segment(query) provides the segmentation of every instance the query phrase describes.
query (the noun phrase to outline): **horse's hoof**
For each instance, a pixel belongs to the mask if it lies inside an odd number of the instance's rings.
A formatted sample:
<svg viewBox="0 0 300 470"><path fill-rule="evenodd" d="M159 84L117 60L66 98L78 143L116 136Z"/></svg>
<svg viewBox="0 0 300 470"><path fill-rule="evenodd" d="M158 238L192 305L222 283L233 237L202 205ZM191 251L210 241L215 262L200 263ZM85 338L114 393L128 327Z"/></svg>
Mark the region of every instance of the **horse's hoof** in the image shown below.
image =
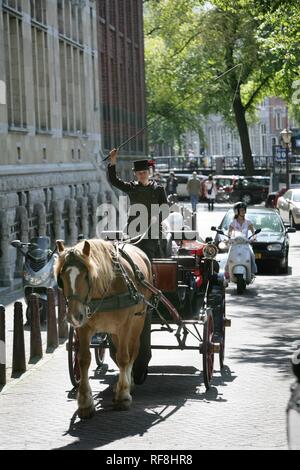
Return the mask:
<svg viewBox="0 0 300 470"><path fill-rule="evenodd" d="M128 399L124 399L126 400L118 401L114 400L113 402L114 406L114 409L118 411L126 411L130 409L131 404L132 400Z"/></svg>
<svg viewBox="0 0 300 470"><path fill-rule="evenodd" d="M94 405L89 406L91 407L83 408L78 408L78 415L80 419L89 419L93 417L95 413L95 409Z"/></svg>

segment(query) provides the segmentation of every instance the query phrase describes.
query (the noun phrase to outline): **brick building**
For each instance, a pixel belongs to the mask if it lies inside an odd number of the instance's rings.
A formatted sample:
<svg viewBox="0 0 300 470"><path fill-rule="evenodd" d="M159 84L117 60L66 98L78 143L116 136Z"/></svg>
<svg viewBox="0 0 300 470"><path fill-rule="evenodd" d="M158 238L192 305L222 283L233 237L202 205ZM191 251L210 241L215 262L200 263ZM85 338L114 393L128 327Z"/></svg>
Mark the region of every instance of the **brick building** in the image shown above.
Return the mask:
<svg viewBox="0 0 300 470"><path fill-rule="evenodd" d="M99 57L98 64L99 75L101 83L100 91L101 99L103 146L106 152L113 147L117 147L140 131L145 125L145 93L143 31L143 18L142 1L132 0L98 0L97 5L97 18L98 24L97 28ZM138 136L126 144L122 149L122 155L136 156L145 155L146 151L145 133L141 132Z"/></svg>
<svg viewBox="0 0 300 470"><path fill-rule="evenodd" d="M63 238L68 245L76 243L78 232L88 237L94 236L97 222L96 209L99 204L111 200L116 203L116 197L106 179L105 165L100 165L101 156L113 146L117 146L137 132L145 123L142 0L0 0L0 286L13 286L13 279L22 273L22 259L17 259L15 250L8 242L17 238L27 242L34 235L49 235L52 240ZM127 176L131 160L145 156L145 137L141 134L139 138L130 142L124 149L119 159L124 162L123 176Z"/></svg>

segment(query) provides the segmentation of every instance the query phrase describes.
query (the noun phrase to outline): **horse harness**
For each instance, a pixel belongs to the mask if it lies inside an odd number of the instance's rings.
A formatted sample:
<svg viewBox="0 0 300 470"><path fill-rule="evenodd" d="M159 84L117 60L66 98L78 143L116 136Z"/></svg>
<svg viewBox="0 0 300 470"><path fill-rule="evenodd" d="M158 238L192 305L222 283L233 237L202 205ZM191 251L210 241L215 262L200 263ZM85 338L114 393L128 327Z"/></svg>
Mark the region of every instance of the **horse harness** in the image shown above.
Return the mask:
<svg viewBox="0 0 300 470"><path fill-rule="evenodd" d="M137 289L134 283L130 278L126 270L120 260L120 255L128 262L134 274L136 280L149 289L150 283L144 284L146 282L143 274L127 253L115 241L114 246L115 250L112 257L115 272L121 275L127 288L127 292L112 296L99 299L92 299L90 294L92 286L89 274L87 279L88 285L88 294L84 300L77 294L72 294L66 297L67 303L71 300L78 300L90 310L88 316L90 317L97 312L101 312L118 309L127 308L141 303L150 304L145 298ZM60 272L63 273L70 265L83 269L81 268L87 269L84 263L78 257L72 249L68 254L67 261ZM63 283L59 274L57 280L59 288L63 288ZM134 315L142 315L142 313L137 313Z"/></svg>

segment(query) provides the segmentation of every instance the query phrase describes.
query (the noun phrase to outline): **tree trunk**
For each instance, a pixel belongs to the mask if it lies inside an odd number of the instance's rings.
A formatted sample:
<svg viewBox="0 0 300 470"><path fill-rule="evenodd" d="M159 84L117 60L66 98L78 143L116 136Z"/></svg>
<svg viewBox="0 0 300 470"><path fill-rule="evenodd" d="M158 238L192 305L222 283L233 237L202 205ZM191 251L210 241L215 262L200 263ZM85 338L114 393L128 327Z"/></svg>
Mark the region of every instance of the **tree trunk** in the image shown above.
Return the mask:
<svg viewBox="0 0 300 470"><path fill-rule="evenodd" d="M237 94L234 101L233 106L237 126L240 138L242 150L244 164L245 164L246 175L250 176L254 174L254 169L252 153L250 143L248 128L245 115L245 109L241 101L241 98L239 94Z"/></svg>

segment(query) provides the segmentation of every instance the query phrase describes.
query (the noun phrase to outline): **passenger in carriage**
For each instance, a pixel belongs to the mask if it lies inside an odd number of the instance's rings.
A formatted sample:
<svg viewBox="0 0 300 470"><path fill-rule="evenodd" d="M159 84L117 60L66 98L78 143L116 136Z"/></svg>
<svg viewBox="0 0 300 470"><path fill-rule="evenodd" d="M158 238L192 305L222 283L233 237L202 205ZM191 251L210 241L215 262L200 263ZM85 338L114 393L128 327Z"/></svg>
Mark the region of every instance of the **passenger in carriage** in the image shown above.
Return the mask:
<svg viewBox="0 0 300 470"><path fill-rule="evenodd" d="M147 226L142 226L138 224L135 226L134 222L140 216L131 212L130 211L127 223L127 230L129 229L129 236L134 236L135 234L130 232L130 226L136 227L137 235L145 235L137 245L140 248L145 252L150 259L163 256L163 245L161 225L162 221L169 215L167 196L164 188L156 182L150 179L148 160L138 160L133 162L133 170L137 181L125 182L118 177L116 171L116 165L118 153L117 149L112 149L109 155L110 159L108 166L108 179L113 186L126 193L129 197L131 206L138 204L144 206L147 217ZM153 205L162 207L162 211L159 212L157 217L153 216Z"/></svg>

